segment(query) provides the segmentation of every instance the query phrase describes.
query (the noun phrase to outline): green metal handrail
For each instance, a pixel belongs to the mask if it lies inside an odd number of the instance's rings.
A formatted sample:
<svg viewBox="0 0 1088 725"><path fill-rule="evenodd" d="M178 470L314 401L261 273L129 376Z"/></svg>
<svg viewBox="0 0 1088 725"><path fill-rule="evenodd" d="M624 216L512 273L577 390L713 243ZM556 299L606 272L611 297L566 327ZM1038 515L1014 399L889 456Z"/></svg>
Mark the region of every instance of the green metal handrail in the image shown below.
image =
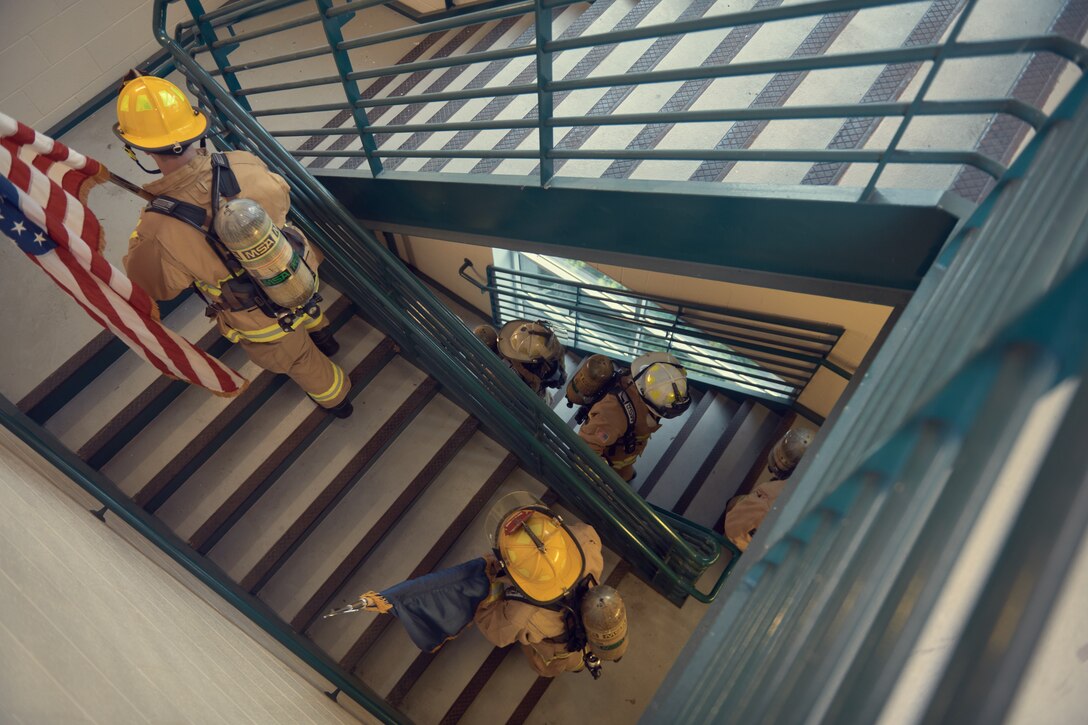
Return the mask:
<svg viewBox="0 0 1088 725"><path fill-rule="evenodd" d="M342 292L357 304L378 327L395 339L403 351L443 384L448 392L484 423L503 444L518 453L526 467L543 480L583 517L593 522L608 542L640 575L677 603L687 595L709 602L724 583L724 573L705 593L694 586L699 577L721 554L721 541L690 529L676 531L655 512L534 395L473 336L471 332L380 244L284 149L234 99L168 35L165 25L166 0L155 0L154 28L157 40L172 56L209 114L216 146L250 149L288 179L292 187L292 218L323 250L343 281Z"/></svg>
<svg viewBox="0 0 1088 725"><path fill-rule="evenodd" d="M341 5L319 4L317 12L251 29L229 38L210 38L215 28L297 4L301 0L248 0L235 9L201 13L178 28L200 28L207 41L193 52L210 52L216 63L210 74L221 76L238 100L320 85L343 84L348 97L347 106L324 104L262 109L255 116L289 115L347 108L354 110L354 129L283 128L275 130L276 137L358 136L363 150L292 150L297 158L366 158L372 175L381 176L384 158L537 160L540 185L547 185L562 160L638 160L839 163L875 165L858 199L870 201L888 164L968 165L998 179L1007 169L1001 162L973 149L900 149L901 143L912 121L918 117L1009 114L1038 129L1047 118L1043 110L1009 98L932 100L925 97L946 60L1008 56L1026 53L1053 53L1084 70L1088 67L1088 49L1057 34L967 41L958 38L974 7L974 0L967 1L943 42L829 55L815 55L575 78L555 78L552 70L555 53L628 42L908 4L916 0L824 0L728 13L565 38L553 38L553 13L573 4L574 0L520 0L468 10L406 27L352 38L330 36L327 45L231 65L225 61L227 53L242 43L316 22L339 27L356 12L384 4L383 0L362 0ZM647 84L927 62L931 65L910 102L836 104L774 108L730 108L585 117L556 115L557 94L600 88L633 88ZM898 119L890 141L881 149L798 148L569 149L556 146L556 129L626 124L666 124L860 117ZM534 19L534 40L529 44L362 70L353 68L348 51L521 15ZM534 82L379 98L361 98L359 82L430 70L532 57ZM534 95L538 113L527 118L366 125L358 121L362 109ZM536 149L494 148L404 149L391 134L535 129ZM247 87L239 83L236 73L325 55L333 55L339 74ZM379 145L374 134L386 137Z"/></svg>
<svg viewBox="0 0 1088 725"><path fill-rule="evenodd" d="M631 356L653 351L667 351L677 356L693 377L706 384L773 402L793 404L820 366L849 380L851 375L827 359L845 330L839 326L696 303L491 266L486 268L486 285L465 273L473 264L467 259L458 273L489 296L494 324L524 317L549 320L565 345L582 353ZM639 329L645 341L632 341L632 329Z"/></svg>

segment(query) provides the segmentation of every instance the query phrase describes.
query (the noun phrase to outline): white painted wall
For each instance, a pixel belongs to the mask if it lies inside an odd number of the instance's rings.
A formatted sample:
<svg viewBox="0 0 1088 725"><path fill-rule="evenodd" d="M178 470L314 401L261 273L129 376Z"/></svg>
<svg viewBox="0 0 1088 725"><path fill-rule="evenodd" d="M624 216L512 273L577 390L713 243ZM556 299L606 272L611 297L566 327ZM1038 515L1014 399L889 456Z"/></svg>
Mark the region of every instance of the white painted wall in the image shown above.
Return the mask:
<svg viewBox="0 0 1088 725"><path fill-rule="evenodd" d="M241 629L249 622L234 623L117 534L117 523L103 524L87 512L92 500L81 492L77 502L49 482L61 475L0 427L0 613L0 723L238 723L299 725L356 723L355 719L321 693L325 683L307 681Z"/></svg>
<svg viewBox="0 0 1088 725"><path fill-rule="evenodd" d="M152 35L152 0L0 0L0 110L43 132L106 88L118 82L128 69L157 52L159 48ZM205 2L207 8L219 7L221 0ZM175 10L171 16L171 26L179 14Z"/></svg>

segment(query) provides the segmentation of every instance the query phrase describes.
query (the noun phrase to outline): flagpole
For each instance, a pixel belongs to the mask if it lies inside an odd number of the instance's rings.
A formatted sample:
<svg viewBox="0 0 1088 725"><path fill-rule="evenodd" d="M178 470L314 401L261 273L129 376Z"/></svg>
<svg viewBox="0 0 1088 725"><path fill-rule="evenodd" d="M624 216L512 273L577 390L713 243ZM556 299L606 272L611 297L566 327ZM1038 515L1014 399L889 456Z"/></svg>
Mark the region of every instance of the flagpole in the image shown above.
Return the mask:
<svg viewBox="0 0 1088 725"><path fill-rule="evenodd" d="M137 185L110 171L109 176L109 181L122 188L130 192L139 196L148 201L152 201L156 196L146 191Z"/></svg>

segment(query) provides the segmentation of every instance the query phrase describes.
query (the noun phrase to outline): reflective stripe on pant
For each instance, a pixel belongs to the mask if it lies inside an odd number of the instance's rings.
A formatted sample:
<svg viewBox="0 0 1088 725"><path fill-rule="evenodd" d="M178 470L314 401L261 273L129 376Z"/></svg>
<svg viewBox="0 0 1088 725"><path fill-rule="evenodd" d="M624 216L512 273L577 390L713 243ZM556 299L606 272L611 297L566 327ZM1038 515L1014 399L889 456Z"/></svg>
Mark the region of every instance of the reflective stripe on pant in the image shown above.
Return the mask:
<svg viewBox="0 0 1088 725"><path fill-rule="evenodd" d="M350 381L343 369L318 350L305 329L297 329L273 342L257 343L243 340L239 343L253 362L261 367L274 373L283 373L288 375L316 402L324 408L333 408L345 399L351 387ZM314 327L325 327L319 324Z"/></svg>

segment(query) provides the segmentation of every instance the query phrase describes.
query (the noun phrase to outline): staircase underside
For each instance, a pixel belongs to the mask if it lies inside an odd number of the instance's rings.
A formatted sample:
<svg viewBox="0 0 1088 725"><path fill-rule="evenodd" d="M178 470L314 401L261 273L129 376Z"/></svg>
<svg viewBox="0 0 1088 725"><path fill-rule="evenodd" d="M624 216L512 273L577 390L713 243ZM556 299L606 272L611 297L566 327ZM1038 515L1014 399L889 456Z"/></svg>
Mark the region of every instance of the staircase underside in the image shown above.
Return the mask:
<svg viewBox="0 0 1088 725"><path fill-rule="evenodd" d="M798 192L782 196L746 195L717 185L621 180L558 180L546 188L526 184L523 177L390 172L376 179L357 170L319 170L315 176L360 220L376 229L611 264L885 304L901 303L916 288L957 221L936 195L925 204L925 192L902 192L903 203L858 204L848 198L829 200L828 188L820 188L820 200Z"/></svg>

